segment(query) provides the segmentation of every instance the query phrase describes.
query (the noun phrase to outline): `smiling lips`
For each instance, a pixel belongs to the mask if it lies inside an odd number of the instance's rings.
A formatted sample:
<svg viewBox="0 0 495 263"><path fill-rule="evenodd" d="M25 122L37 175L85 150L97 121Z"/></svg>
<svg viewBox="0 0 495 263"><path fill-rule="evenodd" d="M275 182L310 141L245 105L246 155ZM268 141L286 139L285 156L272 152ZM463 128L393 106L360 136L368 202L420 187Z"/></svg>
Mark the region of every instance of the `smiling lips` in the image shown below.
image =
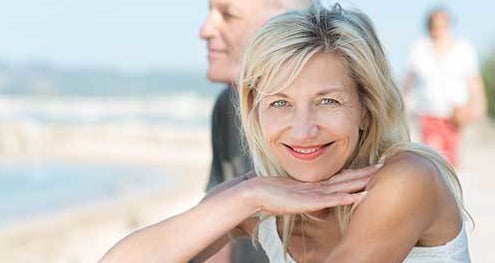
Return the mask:
<svg viewBox="0 0 495 263"><path fill-rule="evenodd" d="M209 59L213 59L221 57L226 55L226 50L220 49L210 49L212 48L208 49L208 57Z"/></svg>
<svg viewBox="0 0 495 263"><path fill-rule="evenodd" d="M318 157L324 153L324 152L333 142L327 144L308 146L293 146L285 145L289 151L290 154L296 158L302 160L308 161L316 159Z"/></svg>

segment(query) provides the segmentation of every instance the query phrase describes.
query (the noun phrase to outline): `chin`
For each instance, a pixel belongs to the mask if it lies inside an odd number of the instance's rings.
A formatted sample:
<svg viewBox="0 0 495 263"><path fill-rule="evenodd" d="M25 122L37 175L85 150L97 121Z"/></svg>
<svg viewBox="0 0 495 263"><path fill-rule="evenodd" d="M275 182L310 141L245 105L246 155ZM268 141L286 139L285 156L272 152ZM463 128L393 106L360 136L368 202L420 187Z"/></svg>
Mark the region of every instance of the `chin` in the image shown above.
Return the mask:
<svg viewBox="0 0 495 263"><path fill-rule="evenodd" d="M207 76L209 81L216 83L226 83L228 82L225 77L215 72L209 71Z"/></svg>
<svg viewBox="0 0 495 263"><path fill-rule="evenodd" d="M231 85L235 80L236 82L237 75L235 71L235 67L234 66L230 66L230 63L225 63L225 61L219 60L210 61L210 62L208 66L208 75L207 73L208 78L211 82L220 83L224 83L228 85Z"/></svg>
<svg viewBox="0 0 495 263"><path fill-rule="evenodd" d="M215 83L223 83L227 85L231 85L235 82L234 81L230 76L226 76L223 74L218 74L215 72L211 72L211 70L208 74L208 80Z"/></svg>
<svg viewBox="0 0 495 263"><path fill-rule="evenodd" d="M332 176L322 176L323 173L318 173L290 172L289 175L294 179L303 182L317 182L326 180L330 178Z"/></svg>
<svg viewBox="0 0 495 263"><path fill-rule="evenodd" d="M286 169L286 170L291 177L299 181L304 182L317 182L327 180L337 173L340 169L332 168L328 168L328 167L324 169L314 169L309 168L304 170L300 169Z"/></svg>

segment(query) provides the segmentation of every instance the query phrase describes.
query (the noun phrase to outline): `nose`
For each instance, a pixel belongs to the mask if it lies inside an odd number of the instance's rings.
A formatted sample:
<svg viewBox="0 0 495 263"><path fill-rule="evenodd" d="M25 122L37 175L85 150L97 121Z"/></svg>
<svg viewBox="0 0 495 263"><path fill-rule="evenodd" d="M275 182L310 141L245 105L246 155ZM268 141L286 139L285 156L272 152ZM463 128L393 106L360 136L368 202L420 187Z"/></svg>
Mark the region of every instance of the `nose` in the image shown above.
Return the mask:
<svg viewBox="0 0 495 263"><path fill-rule="evenodd" d="M200 29L199 33L199 37L204 40L207 40L211 38L215 35L216 29L216 27L214 19L214 14L211 12L210 12L204 21Z"/></svg>
<svg viewBox="0 0 495 263"><path fill-rule="evenodd" d="M317 136L318 130L319 130L314 110L309 107L302 109L297 109L293 116L292 120L291 131L291 135L295 141L307 141L313 139Z"/></svg>

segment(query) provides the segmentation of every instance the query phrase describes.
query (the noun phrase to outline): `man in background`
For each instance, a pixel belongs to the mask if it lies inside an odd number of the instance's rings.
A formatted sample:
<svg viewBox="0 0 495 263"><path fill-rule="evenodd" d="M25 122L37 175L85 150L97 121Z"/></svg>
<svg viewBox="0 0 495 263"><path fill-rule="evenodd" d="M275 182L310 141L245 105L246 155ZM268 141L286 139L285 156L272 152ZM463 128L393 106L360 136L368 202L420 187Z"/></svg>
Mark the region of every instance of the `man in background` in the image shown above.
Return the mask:
<svg viewBox="0 0 495 263"><path fill-rule="evenodd" d="M290 10L303 8L309 5L310 0L210 0L209 7L209 13L200 30L200 37L207 42L208 52L208 79L213 82L222 83L228 85L217 98L212 115L212 142L213 156L207 190L211 189L221 182L246 173L253 169L244 137L240 134L241 124L235 105L236 96L235 83L239 75L244 51L249 41L263 24L272 17ZM235 241L233 246L227 246L208 262L269 262L261 248L255 250L250 239Z"/></svg>
<svg viewBox="0 0 495 263"><path fill-rule="evenodd" d="M421 139L426 144L436 149L454 166L458 166L458 149L461 138L461 128L467 124L483 117L486 111L486 97L479 69L475 51L468 41L454 36L451 30L451 17L448 11L442 8L438 8L431 11L427 18L427 24L428 36L416 42L411 51L408 66L408 71L404 85L404 92L406 96L415 87L415 113L419 119Z"/></svg>

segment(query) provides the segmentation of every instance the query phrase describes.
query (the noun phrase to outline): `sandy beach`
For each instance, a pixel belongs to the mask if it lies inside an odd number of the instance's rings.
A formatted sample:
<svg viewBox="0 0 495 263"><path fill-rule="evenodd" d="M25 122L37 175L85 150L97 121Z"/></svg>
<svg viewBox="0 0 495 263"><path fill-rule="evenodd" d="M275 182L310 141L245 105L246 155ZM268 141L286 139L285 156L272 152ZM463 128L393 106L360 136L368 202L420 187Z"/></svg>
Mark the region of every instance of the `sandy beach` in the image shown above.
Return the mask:
<svg viewBox="0 0 495 263"><path fill-rule="evenodd" d="M209 132L207 128L177 130L177 128L158 126L152 128L131 124L118 131L99 125L83 127L76 132L69 127L38 127L34 135L41 143L34 148L26 149L18 141L4 138L13 138L22 132L26 132L24 124L9 125L0 127L3 136L0 145L10 145L11 151L3 151L2 161L34 158L44 160L65 158L82 162L97 162L134 163L156 165L175 171L171 176L175 177L178 183L176 187L155 193L129 196L78 209L40 216L32 220L10 225L0 229L0 262L14 262L18 263L31 262L96 262L110 247L127 234L132 231L187 209L201 199L209 167L210 155ZM462 150L463 163L459 173L464 189L465 202L475 221L475 228L468 227L472 262L493 262L495 255L491 245L495 240L495 194L492 190L495 186L495 181L491 172L491 164L495 159L495 122L485 122L466 130Z"/></svg>
<svg viewBox="0 0 495 263"><path fill-rule="evenodd" d="M14 162L20 160L41 163L52 160L64 160L73 162L92 163L138 164L144 166L161 167L173 173L168 176L174 177L175 185L173 189L165 188L161 191L122 197L112 200L99 202L95 205L44 215L0 228L0 262L95 262L116 242L132 231L180 212L195 204L202 198L210 162L209 130L205 127L197 129L190 129L160 126L142 126L135 124L124 125L117 129L100 125L89 125L75 130L69 126L36 126L33 130L32 123L27 129L24 123L4 124L0 129L3 136L0 145L9 145L8 150L3 151L2 162ZM30 144L27 149L20 142L27 138L36 140L38 144Z"/></svg>
<svg viewBox="0 0 495 263"><path fill-rule="evenodd" d="M474 218L474 228L468 228L468 233L472 262L479 262L484 263L495 262L495 252L492 248L492 245L495 241L495 190L495 178L493 175L493 164L495 160L495 122L491 121L480 124L465 131L464 142L462 148L462 158L463 162L459 174L460 179L463 186L465 203L467 208Z"/></svg>

